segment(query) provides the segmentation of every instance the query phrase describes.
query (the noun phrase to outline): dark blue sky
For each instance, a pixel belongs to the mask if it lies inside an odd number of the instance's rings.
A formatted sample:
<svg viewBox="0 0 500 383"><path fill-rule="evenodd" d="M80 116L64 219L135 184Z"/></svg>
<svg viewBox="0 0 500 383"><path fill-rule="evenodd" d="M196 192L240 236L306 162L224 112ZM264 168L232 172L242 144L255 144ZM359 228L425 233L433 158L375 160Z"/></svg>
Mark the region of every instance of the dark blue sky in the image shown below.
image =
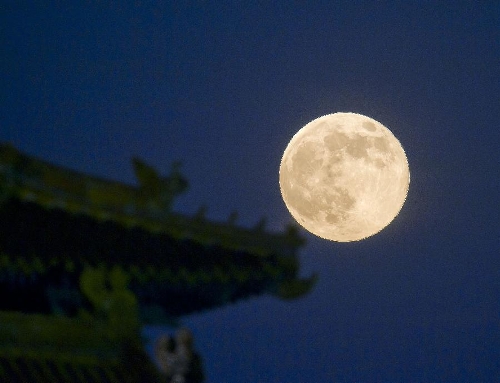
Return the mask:
<svg viewBox="0 0 500 383"><path fill-rule="evenodd" d="M130 159L135 154L167 174L172 161L181 160L191 189L177 200L175 210L191 215L204 203L212 220L225 220L234 209L239 213L238 224L249 227L266 215L269 230L280 230L292 219L279 195L278 172L281 155L292 135L306 123L323 114L349 111L367 115L388 126L401 142L409 159L411 182L407 201L398 217L384 231L361 242L339 244L318 239L304 232L308 244L300 251L304 275L317 271L321 281L307 298L289 303L263 296L183 320L192 330L210 382L463 382L500 380L500 4L496 1L427 2L315 1L313 6L302 2L192 2L191 6L162 1L109 2L95 0L58 8L41 2L7 1L0 5L0 141L8 141L25 152L74 169L130 183L135 182Z"/></svg>

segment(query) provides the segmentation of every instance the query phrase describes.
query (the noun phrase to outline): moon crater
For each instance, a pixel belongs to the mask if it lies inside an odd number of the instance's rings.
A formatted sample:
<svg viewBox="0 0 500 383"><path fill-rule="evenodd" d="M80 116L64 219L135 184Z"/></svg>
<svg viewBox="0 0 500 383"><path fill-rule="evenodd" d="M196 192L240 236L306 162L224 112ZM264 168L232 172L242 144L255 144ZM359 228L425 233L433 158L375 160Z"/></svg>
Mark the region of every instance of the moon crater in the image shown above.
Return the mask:
<svg viewBox="0 0 500 383"><path fill-rule="evenodd" d="M409 185L409 169L405 153L400 143L388 129L378 122L368 117L353 113L336 113L321 117L313 121L297 132L286 148L280 165L280 188L285 203L292 216L307 230L323 238L343 242L359 240L377 233L390 223L399 212L405 200Z"/></svg>

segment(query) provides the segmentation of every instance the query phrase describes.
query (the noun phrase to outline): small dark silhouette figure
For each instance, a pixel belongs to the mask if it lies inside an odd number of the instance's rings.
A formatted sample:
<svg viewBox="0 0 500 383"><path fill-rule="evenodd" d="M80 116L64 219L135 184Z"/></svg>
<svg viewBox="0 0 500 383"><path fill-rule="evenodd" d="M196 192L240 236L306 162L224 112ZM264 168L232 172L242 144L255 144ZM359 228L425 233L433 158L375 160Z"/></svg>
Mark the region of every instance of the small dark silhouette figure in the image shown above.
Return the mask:
<svg viewBox="0 0 500 383"><path fill-rule="evenodd" d="M167 382L172 383L198 383L204 380L200 358L193 348L193 338L191 333L187 328L182 328L177 331L175 338L170 337L169 335L164 335L159 338L156 343L155 352L156 359L160 370L163 375L167 377Z"/></svg>

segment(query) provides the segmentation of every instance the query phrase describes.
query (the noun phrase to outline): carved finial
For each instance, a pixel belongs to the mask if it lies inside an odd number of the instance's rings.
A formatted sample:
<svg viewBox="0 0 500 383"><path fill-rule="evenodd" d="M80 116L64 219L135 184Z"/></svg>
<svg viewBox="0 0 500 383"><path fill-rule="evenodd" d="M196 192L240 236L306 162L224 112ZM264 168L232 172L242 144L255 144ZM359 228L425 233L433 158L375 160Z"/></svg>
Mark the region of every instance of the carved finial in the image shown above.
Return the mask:
<svg viewBox="0 0 500 383"><path fill-rule="evenodd" d="M294 243L298 245L302 245L306 242L305 241L299 234L299 227L294 224L288 224L285 229L285 233L284 233L286 240L290 243Z"/></svg>
<svg viewBox="0 0 500 383"><path fill-rule="evenodd" d="M128 285L129 275L119 266L115 266L109 272L104 265L100 264L97 268L86 266L80 276L80 289L85 297L91 302L94 307L94 312L98 315L103 315L112 325L115 331L125 333L131 329L135 329L138 324L137 298L132 291L128 289Z"/></svg>
<svg viewBox="0 0 500 383"><path fill-rule="evenodd" d="M139 182L140 188L149 192L155 195L159 190L160 179L156 170L138 158L134 157L132 160L136 177Z"/></svg>
<svg viewBox="0 0 500 383"><path fill-rule="evenodd" d="M164 211L169 211L171 207L174 197L185 191L188 187L188 182L181 174L179 170L182 162L176 161L172 163L171 172L168 177L160 177L155 169L148 165L138 158L133 158L134 171L139 182L139 192L146 205Z"/></svg>
<svg viewBox="0 0 500 383"><path fill-rule="evenodd" d="M285 234L290 237L294 237L298 236L299 231L297 226L293 224L287 224L285 228Z"/></svg>

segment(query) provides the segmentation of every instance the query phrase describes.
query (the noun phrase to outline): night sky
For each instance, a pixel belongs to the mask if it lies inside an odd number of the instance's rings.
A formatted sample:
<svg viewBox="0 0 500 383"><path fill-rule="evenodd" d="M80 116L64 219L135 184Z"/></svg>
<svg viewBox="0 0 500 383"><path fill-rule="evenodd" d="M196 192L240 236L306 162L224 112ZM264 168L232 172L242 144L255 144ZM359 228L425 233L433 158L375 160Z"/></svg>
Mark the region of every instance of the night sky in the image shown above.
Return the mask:
<svg viewBox="0 0 500 383"><path fill-rule="evenodd" d="M409 2L339 1L290 2L208 1L191 2L143 1L94 1L76 1L65 7L45 5L45 1L3 1L0 6L0 142L8 142L28 154L87 173L135 184L130 158L137 155L167 175L174 160L182 160L182 171L191 183L189 191L177 199L173 210L190 215L205 203L209 220L226 221L233 210L238 212L238 225L252 227L265 215L269 231L281 231L292 219L279 194L278 172L282 153L293 134L312 119L333 112L354 112L368 115L388 127L402 143L409 161L411 180L408 197L398 217L381 233L356 243L334 243L301 232L308 244L300 250L303 276L318 272L320 282L306 298L284 302L270 296L257 297L225 307L183 318L182 323L193 330L196 347L203 359L208 382L500 382L500 5L498 1ZM145 329L148 336L164 329Z"/></svg>

